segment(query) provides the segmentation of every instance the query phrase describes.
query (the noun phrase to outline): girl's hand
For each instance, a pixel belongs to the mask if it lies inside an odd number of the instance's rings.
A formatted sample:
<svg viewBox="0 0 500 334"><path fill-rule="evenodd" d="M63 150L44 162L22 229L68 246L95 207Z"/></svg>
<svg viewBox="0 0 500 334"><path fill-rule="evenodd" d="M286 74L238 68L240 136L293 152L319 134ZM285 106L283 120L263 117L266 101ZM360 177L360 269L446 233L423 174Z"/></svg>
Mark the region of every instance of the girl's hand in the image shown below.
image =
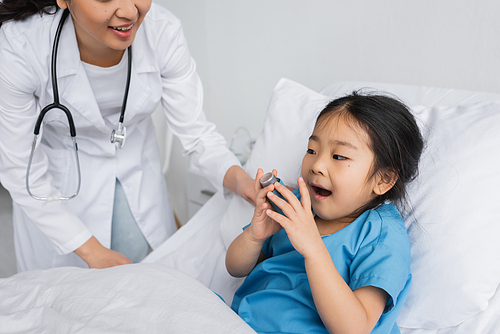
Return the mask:
<svg viewBox="0 0 500 334"><path fill-rule="evenodd" d="M274 190L274 185L270 185L266 188L262 188L260 181L263 175L262 169L258 169L254 185L254 189L257 194L255 198L256 203L253 217L251 223L239 236L234 239L227 249L225 262L228 273L235 277L243 277L248 275L258 263L265 259L265 255L261 252L262 246L266 239L282 229L281 225L272 220L269 216L266 215L266 210L270 209L271 205L266 196L267 192ZM276 169L272 171L276 176Z"/></svg>
<svg viewBox="0 0 500 334"><path fill-rule="evenodd" d="M259 168L255 180L254 185L256 193L256 203L253 217L250 225L247 229L252 240L259 242L264 242L267 238L281 230L282 226L276 222L266 214L266 210L271 210L271 205L267 198L267 193L274 190L275 185L270 185L265 188L262 188L260 181L263 175L263 170ZM277 174L276 170L273 170L273 174Z"/></svg>
<svg viewBox="0 0 500 334"><path fill-rule="evenodd" d="M276 188L289 203L270 192L267 193L267 197L277 205L283 212L285 216L268 209L266 211L266 215L285 229L288 236L294 248L306 258L314 255L317 249L324 246L311 209L310 195L304 180L300 176L298 183L301 196L301 202L289 189L278 183L275 184Z"/></svg>

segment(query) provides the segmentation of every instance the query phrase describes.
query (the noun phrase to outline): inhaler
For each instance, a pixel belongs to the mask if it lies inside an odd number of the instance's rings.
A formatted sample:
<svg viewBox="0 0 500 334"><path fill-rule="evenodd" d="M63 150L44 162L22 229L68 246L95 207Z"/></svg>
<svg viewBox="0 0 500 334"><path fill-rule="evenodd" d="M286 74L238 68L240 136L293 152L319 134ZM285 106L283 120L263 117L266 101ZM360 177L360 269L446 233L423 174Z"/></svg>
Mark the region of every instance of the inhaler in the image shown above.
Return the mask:
<svg viewBox="0 0 500 334"><path fill-rule="evenodd" d="M285 186L281 179L276 177L272 172L267 172L261 177L260 182L263 188L275 183L279 183L284 186ZM270 201L273 206L278 213L284 215L284 214L280 208L275 204L271 201ZM274 190L273 191L273 195L274 194L282 199L286 201L286 199L282 196L280 192L279 193L276 189Z"/></svg>

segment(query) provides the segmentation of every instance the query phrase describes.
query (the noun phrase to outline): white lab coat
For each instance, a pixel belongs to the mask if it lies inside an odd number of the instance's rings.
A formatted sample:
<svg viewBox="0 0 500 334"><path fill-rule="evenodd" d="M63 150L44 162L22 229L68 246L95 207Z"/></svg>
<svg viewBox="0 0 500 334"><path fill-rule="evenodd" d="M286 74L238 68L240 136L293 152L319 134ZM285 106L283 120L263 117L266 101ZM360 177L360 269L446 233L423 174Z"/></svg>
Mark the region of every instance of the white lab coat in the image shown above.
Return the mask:
<svg viewBox="0 0 500 334"><path fill-rule="evenodd" d="M202 87L186 43L179 20L166 10L154 4L137 33L133 46L133 60L130 89L124 123L127 128L127 136L124 148L120 150L110 143L110 132L117 127L119 114L115 124L107 124L102 117L81 62L72 20L68 17L61 34L57 66L58 87L61 102L71 110L76 127L82 178L80 194L72 200L61 202L43 202L32 199L25 190L25 174L37 115L44 106L53 102L50 68L51 54L55 33L62 11L55 15L33 16L28 21L4 23L0 29L0 182L11 194L14 204L14 225L16 252L19 271L67 265L86 266L84 262L72 252L93 235L106 247L110 246L111 221L115 184L115 179L119 179L123 187L133 215L151 247L155 249L175 231L174 219L161 169L158 149L151 115L161 101L171 130L181 141L184 151L218 189L222 191L222 181L227 169L239 162L226 147L224 138L215 131L215 126L206 120L202 107ZM70 161L65 154L72 154L67 128L57 121L44 126L31 168L30 187L32 193L42 196L56 193L58 188L63 195L71 194L75 188L76 175L74 169L66 170ZM67 124L64 113L48 112L43 123L60 120Z"/></svg>

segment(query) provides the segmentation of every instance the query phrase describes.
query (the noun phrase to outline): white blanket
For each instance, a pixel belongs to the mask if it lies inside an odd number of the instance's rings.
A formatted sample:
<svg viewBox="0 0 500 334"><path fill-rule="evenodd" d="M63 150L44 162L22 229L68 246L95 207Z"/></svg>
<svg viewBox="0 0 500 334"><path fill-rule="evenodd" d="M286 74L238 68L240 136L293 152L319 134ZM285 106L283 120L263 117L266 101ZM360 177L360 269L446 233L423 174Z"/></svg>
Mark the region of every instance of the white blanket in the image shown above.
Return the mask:
<svg viewBox="0 0 500 334"><path fill-rule="evenodd" d="M161 264L147 264L143 263L100 270L93 270L77 268L59 268L42 271L25 272L0 281L0 333L183 333L256 333L216 295L199 282L174 268Z"/></svg>

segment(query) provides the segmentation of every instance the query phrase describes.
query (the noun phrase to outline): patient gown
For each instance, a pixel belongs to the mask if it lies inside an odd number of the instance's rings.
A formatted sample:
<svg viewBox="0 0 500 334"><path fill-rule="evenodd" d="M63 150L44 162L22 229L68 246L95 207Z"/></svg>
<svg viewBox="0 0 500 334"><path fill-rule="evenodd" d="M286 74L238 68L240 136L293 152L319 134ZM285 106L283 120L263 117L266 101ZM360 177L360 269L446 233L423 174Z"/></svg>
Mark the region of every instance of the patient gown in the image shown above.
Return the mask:
<svg viewBox="0 0 500 334"><path fill-rule="evenodd" d="M322 237L337 269L352 290L365 286L374 286L385 290L390 297L385 309L372 333L400 333L395 321L408 295L411 283L410 260L410 245L407 232L397 208L392 204L387 203L365 212L349 225L334 234ZM262 250L267 259L255 267L235 294L232 307L257 333L328 333L320 318L314 303L304 264L304 257L294 249L284 229L267 239Z"/></svg>

